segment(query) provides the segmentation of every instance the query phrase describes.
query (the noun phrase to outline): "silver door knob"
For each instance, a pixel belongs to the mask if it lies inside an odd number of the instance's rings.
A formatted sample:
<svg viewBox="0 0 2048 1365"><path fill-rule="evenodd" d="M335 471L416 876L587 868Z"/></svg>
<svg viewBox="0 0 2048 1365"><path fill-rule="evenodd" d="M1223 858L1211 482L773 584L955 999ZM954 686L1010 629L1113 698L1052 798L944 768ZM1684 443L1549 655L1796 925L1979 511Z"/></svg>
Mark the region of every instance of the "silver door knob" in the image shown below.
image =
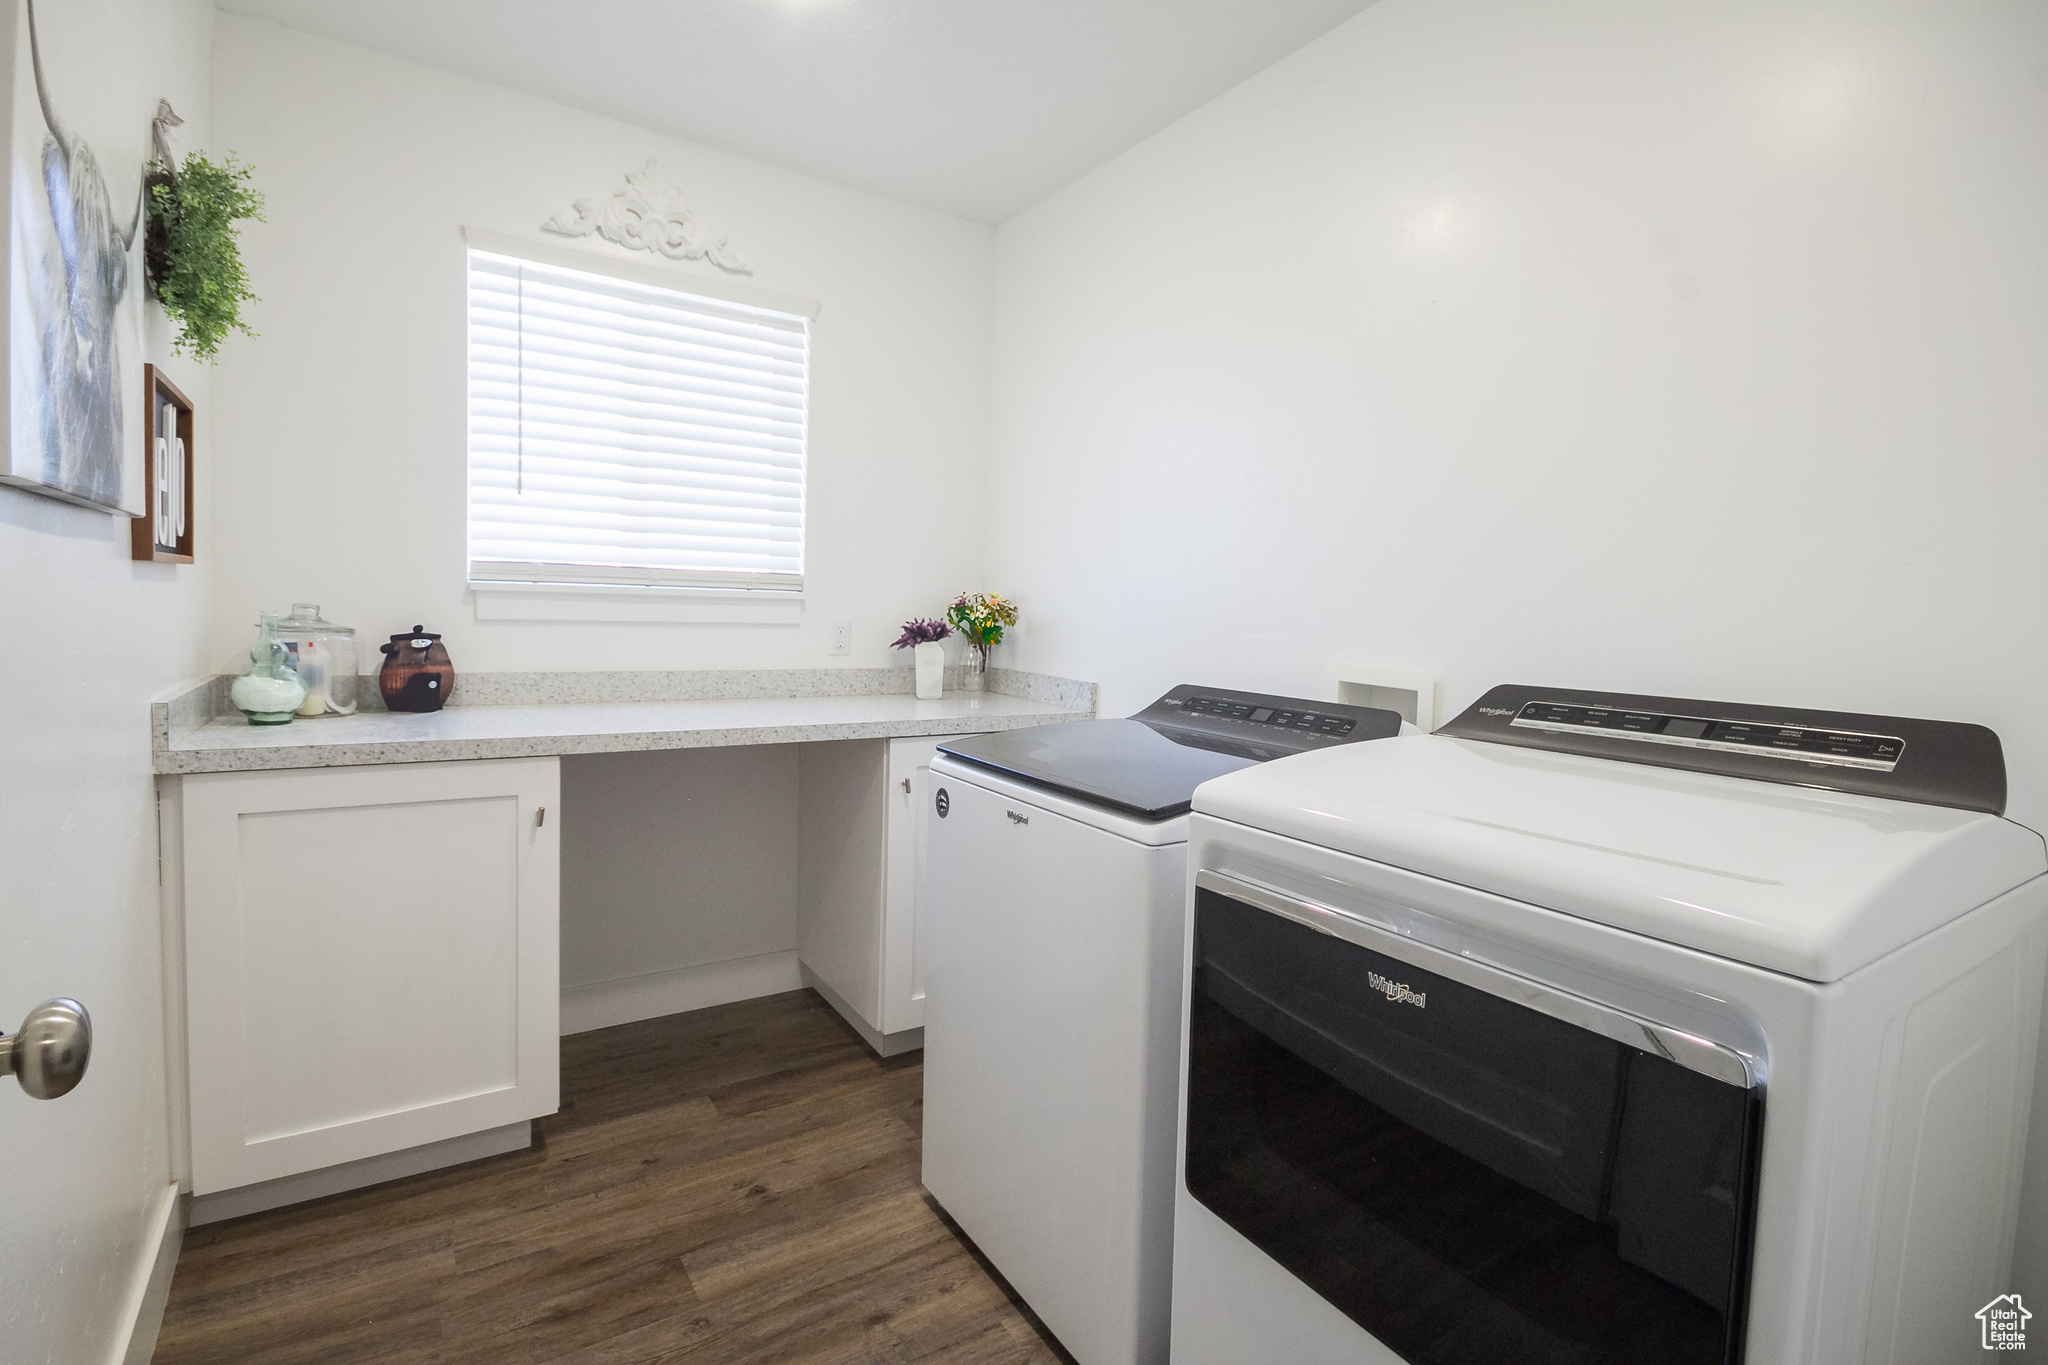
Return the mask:
<svg viewBox="0 0 2048 1365"><path fill-rule="evenodd" d="M46 1100L62 1097L76 1087L86 1071L91 1051L91 1025L88 1013L79 1002L68 998L57 998L45 1002L31 1010L18 1033L0 1036L0 1070L14 1075L27 1095Z"/></svg>

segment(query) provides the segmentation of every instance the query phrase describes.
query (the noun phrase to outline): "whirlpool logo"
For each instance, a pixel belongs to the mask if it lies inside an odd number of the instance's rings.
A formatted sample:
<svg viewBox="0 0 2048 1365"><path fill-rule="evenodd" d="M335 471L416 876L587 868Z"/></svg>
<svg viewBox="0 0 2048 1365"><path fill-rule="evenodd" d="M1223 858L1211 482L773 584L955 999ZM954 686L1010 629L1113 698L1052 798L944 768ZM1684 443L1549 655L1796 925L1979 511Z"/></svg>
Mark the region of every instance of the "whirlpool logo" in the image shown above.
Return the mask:
<svg viewBox="0 0 2048 1365"><path fill-rule="evenodd" d="M1426 1008L1426 993L1415 992L1405 983L1396 982L1369 970L1367 978L1372 989L1382 994L1390 1003L1409 1004L1419 1008Z"/></svg>

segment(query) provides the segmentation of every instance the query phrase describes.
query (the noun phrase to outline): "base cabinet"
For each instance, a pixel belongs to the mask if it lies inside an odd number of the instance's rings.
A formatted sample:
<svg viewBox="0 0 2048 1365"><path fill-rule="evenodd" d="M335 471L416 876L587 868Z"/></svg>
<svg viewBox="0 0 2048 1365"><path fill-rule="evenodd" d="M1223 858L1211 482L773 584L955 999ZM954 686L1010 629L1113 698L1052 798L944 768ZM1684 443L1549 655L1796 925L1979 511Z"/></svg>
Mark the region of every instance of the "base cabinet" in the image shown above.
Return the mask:
<svg viewBox="0 0 2048 1365"><path fill-rule="evenodd" d="M930 798L930 765L937 752L938 741L909 739L889 741L888 808L882 924L881 1030L889 1035L925 1026L923 963L923 882L925 821L920 816Z"/></svg>
<svg viewBox="0 0 2048 1365"><path fill-rule="evenodd" d="M930 789L929 768L941 739L907 738L806 744L800 757L799 874L799 959L806 977L884 1056L921 1046L924 1011L921 948L922 811Z"/></svg>
<svg viewBox="0 0 2048 1365"><path fill-rule="evenodd" d="M548 758L200 775L181 778L179 806L190 1161L194 1192L203 1195L442 1141L552 1113L558 1106L559 817L559 761Z"/></svg>

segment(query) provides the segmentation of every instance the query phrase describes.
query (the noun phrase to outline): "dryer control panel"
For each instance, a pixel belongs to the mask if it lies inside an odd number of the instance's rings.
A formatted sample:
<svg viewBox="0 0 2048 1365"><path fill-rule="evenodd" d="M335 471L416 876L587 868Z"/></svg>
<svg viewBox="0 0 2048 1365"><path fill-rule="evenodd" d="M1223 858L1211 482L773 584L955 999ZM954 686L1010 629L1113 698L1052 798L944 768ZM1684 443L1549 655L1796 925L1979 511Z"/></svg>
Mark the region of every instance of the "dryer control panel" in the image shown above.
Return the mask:
<svg viewBox="0 0 2048 1365"><path fill-rule="evenodd" d="M1856 767L1892 772L1905 748L1902 737L1800 725L1740 721L1552 701L1530 701L1509 722L1511 726L1561 733L1596 731L1636 741L1728 752L1765 754L1782 759Z"/></svg>
<svg viewBox="0 0 2048 1365"><path fill-rule="evenodd" d="M1437 732L1449 736L1947 806L2002 815L2006 799L2006 777L1999 737L1985 727L1961 723L1513 685L1497 687Z"/></svg>

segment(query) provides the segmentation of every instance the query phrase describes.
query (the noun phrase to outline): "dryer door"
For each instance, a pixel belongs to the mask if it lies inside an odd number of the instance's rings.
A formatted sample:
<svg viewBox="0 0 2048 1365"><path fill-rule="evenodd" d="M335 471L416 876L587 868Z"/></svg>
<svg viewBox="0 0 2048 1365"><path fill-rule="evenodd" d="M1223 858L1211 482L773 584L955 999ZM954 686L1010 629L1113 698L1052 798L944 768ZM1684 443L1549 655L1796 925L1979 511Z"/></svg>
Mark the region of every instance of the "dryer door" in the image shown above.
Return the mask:
<svg viewBox="0 0 2048 1365"><path fill-rule="evenodd" d="M1399 936L1348 915L1205 870L1197 879L1184 1179L1189 1193L1402 1357L1419 1365L1564 1365L1739 1362L1763 1097L1736 1053Z"/></svg>

